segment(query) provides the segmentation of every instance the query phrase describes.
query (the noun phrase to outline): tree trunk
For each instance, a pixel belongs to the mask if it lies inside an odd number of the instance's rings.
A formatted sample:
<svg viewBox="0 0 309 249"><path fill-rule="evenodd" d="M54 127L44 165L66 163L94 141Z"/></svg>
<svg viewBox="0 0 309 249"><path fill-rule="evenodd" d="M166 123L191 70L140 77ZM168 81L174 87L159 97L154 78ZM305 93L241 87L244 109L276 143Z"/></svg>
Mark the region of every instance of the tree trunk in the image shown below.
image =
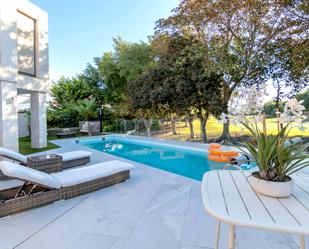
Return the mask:
<svg viewBox="0 0 309 249"><path fill-rule="evenodd" d="M277 115L277 119L278 133L283 129L283 124L280 124L279 119L280 116L279 116L278 112L282 111L280 109L280 96L281 88L279 80L276 81L277 85L276 84L277 88L277 93L275 103L276 111Z"/></svg>
<svg viewBox="0 0 309 249"><path fill-rule="evenodd" d="M193 119L192 118L188 118L185 120L189 123L190 133L190 139L194 139L195 137L193 123Z"/></svg>
<svg viewBox="0 0 309 249"><path fill-rule="evenodd" d="M146 129L147 135L149 138L151 135L150 131L152 124L152 119L147 120L149 119L143 119L144 124Z"/></svg>
<svg viewBox="0 0 309 249"><path fill-rule="evenodd" d="M188 120L187 119L184 120L185 122L184 128L185 127L189 126L188 125Z"/></svg>
<svg viewBox="0 0 309 249"><path fill-rule="evenodd" d="M201 117L203 116L199 117L200 125L201 134L201 138L204 144L205 143L207 142L207 140L206 125L208 117L209 116Z"/></svg>
<svg viewBox="0 0 309 249"><path fill-rule="evenodd" d="M219 136L219 140L230 140L229 125L229 121L227 121L227 122L223 124L223 131L220 137ZM229 102L230 96L232 94L230 94L228 86L227 87L224 83L223 86L223 103L226 107L227 108ZM228 114L228 110L226 108L226 114Z"/></svg>
<svg viewBox="0 0 309 249"><path fill-rule="evenodd" d="M230 122L228 119L227 122L223 124L223 130L222 134L219 139L220 140L230 140L229 126Z"/></svg>
<svg viewBox="0 0 309 249"><path fill-rule="evenodd" d="M173 135L177 135L176 126L176 120L177 119L173 118L171 120L172 129L172 133Z"/></svg>

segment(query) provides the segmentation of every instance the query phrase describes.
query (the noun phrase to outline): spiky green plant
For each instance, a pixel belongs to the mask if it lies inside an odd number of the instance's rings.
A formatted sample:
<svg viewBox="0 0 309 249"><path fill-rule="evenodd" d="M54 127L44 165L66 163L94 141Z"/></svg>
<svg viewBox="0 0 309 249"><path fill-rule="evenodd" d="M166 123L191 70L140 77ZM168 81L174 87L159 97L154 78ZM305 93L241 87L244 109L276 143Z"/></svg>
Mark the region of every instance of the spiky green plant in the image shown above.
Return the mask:
<svg viewBox="0 0 309 249"><path fill-rule="evenodd" d="M277 143L274 157L273 158L273 166L276 172L276 178L273 180L285 181L286 176L290 175L305 167L309 166L309 156L306 152L309 145L309 143L303 145L299 145L287 144L284 142L288 140L288 135L290 130L290 126L285 126L282 130L278 135Z"/></svg>
<svg viewBox="0 0 309 249"><path fill-rule="evenodd" d="M259 168L259 176L261 179L275 181L287 181L290 179L288 176L305 167L309 166L309 156L306 152L309 144L300 145L287 144L284 142L288 140L288 134L291 126L287 125L276 135L267 135L260 131L257 124L247 121L242 123L250 132L256 141L257 145L256 146L246 140L241 144L247 149L239 148L245 153L249 152Z"/></svg>

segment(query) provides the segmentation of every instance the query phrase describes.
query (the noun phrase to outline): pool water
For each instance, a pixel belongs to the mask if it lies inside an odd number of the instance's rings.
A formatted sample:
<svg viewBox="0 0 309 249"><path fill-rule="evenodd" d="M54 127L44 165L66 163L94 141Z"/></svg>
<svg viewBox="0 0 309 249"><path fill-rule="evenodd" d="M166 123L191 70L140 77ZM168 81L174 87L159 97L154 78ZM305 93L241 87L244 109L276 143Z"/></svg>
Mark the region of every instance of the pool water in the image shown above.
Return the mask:
<svg viewBox="0 0 309 249"><path fill-rule="evenodd" d="M192 179L201 180L204 173L214 169L222 169L225 163L220 163L208 161L207 156L207 151L198 151L190 150L190 148L171 148L167 145L159 145L143 144L143 141L135 141L128 139L118 138L110 138L112 139L101 140L103 139L97 140L80 141L80 143L93 149L117 156L154 167L160 169L184 176L192 178Z"/></svg>

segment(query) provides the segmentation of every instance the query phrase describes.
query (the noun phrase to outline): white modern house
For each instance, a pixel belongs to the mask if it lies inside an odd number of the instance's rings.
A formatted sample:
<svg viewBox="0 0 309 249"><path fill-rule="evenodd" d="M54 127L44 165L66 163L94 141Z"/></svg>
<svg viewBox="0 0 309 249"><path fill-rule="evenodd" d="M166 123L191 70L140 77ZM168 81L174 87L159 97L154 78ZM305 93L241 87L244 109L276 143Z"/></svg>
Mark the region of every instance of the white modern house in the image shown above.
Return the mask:
<svg viewBox="0 0 309 249"><path fill-rule="evenodd" d="M0 146L12 149L18 152L18 120L17 99L19 94L27 94L30 96L31 122L31 144L33 148L41 148L47 145L46 103L46 94L49 88L48 26L48 14L27 0L0 0Z"/></svg>

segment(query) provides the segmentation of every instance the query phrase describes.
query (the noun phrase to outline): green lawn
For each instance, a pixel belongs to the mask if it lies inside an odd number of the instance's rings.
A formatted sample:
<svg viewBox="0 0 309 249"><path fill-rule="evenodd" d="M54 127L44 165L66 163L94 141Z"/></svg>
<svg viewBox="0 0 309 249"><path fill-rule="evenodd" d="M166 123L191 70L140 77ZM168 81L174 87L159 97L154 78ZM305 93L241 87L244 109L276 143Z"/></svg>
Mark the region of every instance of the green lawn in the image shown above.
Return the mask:
<svg viewBox="0 0 309 249"><path fill-rule="evenodd" d="M223 129L222 124L218 122L215 118L211 117L208 121L206 127L208 138L218 138L221 134ZM189 127L184 127L184 122L179 122L177 125L177 135L173 135L169 133L163 135L159 135L159 137L170 139L188 140L189 136ZM276 118L270 118L266 120L267 134L277 134L277 123ZM231 136L236 136L247 135L250 133L246 129L242 129L240 126L230 125L230 132ZM309 136L309 125L307 122L305 125L306 130L303 132L297 128L293 128L288 136L294 137L295 136ZM198 120L195 120L193 124L194 124L194 130L196 136L200 137L200 125Z"/></svg>
<svg viewBox="0 0 309 249"><path fill-rule="evenodd" d="M49 150L59 148L59 146L54 144L50 142L48 142L47 147L38 149L35 149L31 148L31 142L30 137L22 137L24 138L19 138L19 151L20 153L25 155L34 153ZM53 138L48 138L51 139L55 139Z"/></svg>

